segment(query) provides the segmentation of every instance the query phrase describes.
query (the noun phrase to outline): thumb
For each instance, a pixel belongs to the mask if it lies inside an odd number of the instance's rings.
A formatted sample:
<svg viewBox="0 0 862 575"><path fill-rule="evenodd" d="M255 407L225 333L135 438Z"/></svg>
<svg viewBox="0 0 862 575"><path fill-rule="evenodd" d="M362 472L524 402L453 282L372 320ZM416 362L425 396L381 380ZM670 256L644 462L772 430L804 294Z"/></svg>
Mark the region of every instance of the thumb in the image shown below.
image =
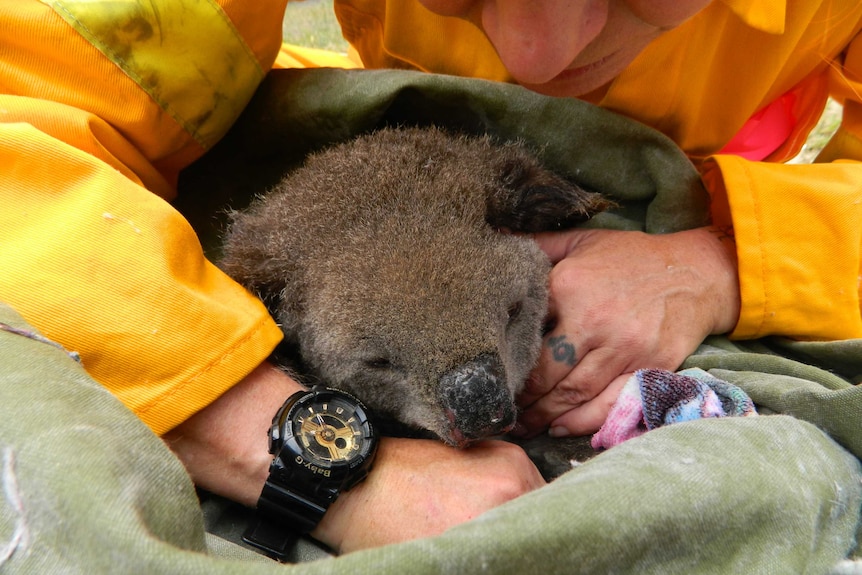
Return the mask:
<svg viewBox="0 0 862 575"><path fill-rule="evenodd" d="M542 250L546 253L552 264L556 264L563 259L576 248L583 239L592 232L591 230L573 229L560 232L545 232L537 233L532 236Z"/></svg>

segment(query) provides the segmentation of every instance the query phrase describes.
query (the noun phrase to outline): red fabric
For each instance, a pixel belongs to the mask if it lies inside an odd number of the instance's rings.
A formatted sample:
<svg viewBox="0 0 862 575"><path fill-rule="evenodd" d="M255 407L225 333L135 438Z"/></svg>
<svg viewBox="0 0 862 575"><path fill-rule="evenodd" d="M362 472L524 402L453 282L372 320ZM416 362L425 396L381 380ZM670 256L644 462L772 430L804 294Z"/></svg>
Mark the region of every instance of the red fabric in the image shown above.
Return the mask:
<svg viewBox="0 0 862 575"><path fill-rule="evenodd" d="M723 147L719 153L739 156L752 161L760 161L766 158L780 147L793 132L797 119L793 113L796 96L793 92L788 92L754 114L728 143Z"/></svg>

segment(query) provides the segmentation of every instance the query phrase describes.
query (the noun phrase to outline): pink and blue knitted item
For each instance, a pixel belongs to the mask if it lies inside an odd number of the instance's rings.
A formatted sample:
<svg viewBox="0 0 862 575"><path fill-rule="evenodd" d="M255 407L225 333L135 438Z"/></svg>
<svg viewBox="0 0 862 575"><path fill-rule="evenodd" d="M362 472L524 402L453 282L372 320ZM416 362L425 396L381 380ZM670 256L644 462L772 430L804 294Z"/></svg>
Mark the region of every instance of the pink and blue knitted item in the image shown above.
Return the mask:
<svg viewBox="0 0 862 575"><path fill-rule="evenodd" d="M740 416L756 415L753 402L739 387L718 379L699 369L684 370L678 373L656 369L644 369L636 372L629 378L602 428L593 436L591 444L594 449L606 449L661 426L686 421L711 417Z"/></svg>

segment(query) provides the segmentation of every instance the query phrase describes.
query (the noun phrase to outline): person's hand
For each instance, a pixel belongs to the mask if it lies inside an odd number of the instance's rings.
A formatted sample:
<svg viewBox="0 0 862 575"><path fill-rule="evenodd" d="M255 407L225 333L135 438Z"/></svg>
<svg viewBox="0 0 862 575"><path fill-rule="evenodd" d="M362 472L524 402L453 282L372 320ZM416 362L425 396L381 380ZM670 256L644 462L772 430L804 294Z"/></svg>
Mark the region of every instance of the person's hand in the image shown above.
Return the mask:
<svg viewBox="0 0 862 575"><path fill-rule="evenodd" d="M732 331L738 318L740 302L735 244L730 236L712 227L662 235L650 235L639 232L600 230L581 230L540 234L535 237L554 264L549 281L550 293L549 318L553 328L545 335L541 357L519 400L523 410L519 423L521 433L534 434L550 426L550 435L586 435L599 429L631 372L644 368L676 369L707 335Z"/></svg>
<svg viewBox="0 0 862 575"><path fill-rule="evenodd" d="M373 468L366 480L339 496L327 512L312 536L342 553L439 534L451 527L469 520L492 508L545 484L540 474L521 448L511 443L500 441L484 441L465 449L457 449L434 440L383 438Z"/></svg>
<svg viewBox="0 0 862 575"><path fill-rule="evenodd" d="M428 440L382 438L373 468L366 480L340 496L329 509L313 535L337 551L343 552L437 534L546 483L520 446L501 441L485 441L463 450ZM288 396L302 388L298 383L271 365L264 363L214 402L162 437L183 463L197 486L250 507L255 506L267 477L272 456L268 452L267 434L274 414Z"/></svg>

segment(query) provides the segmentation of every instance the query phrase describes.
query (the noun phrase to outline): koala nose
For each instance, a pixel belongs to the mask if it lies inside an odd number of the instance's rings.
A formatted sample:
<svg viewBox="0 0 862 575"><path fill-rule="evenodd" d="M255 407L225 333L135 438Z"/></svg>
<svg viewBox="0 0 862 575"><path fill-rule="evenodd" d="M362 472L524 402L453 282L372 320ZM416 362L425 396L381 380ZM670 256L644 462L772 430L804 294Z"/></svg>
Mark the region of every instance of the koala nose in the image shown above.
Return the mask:
<svg viewBox="0 0 862 575"><path fill-rule="evenodd" d="M508 389L502 363L495 354L483 354L443 375L440 379L440 394L443 406L451 425L450 438L444 438L455 444L463 445L471 441L498 435L509 431L515 423L516 411L511 391Z"/></svg>

